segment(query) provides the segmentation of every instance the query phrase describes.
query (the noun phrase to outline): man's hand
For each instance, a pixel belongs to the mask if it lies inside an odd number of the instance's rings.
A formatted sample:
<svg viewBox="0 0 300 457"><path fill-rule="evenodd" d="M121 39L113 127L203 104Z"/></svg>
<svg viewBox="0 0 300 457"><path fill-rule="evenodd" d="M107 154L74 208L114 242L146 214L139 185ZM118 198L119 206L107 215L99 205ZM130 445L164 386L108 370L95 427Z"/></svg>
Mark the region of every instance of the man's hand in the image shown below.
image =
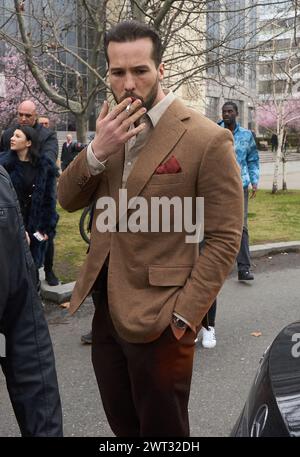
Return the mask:
<svg viewBox="0 0 300 457"><path fill-rule="evenodd" d="M141 106L141 101L137 98L133 103L131 97L128 97L120 103L110 112L107 101L105 101L96 122L96 133L92 143L92 148L95 156L101 163L110 156L120 151L120 149L131 137L135 136L144 129L145 124L143 123L129 130L130 125L134 124L147 110ZM131 104L129 111L126 111L126 107Z"/></svg>
<svg viewBox="0 0 300 457"><path fill-rule="evenodd" d="M252 185L251 194L250 198L255 198L257 193L257 185Z"/></svg>

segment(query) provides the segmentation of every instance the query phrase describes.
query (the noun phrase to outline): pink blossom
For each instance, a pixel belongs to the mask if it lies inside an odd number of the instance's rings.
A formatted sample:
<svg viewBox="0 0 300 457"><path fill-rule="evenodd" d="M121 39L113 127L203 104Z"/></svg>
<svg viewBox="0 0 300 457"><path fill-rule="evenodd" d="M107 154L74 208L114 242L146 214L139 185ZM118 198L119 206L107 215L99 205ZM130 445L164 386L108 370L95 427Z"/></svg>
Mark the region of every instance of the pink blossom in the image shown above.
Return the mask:
<svg viewBox="0 0 300 457"><path fill-rule="evenodd" d="M278 110L273 102L269 102L264 105L257 108L256 111L256 121L259 126L267 128L272 130L276 130L277 120L281 113L279 109ZM282 119L280 123L282 127L287 127L300 129L300 100L290 100L283 102L282 113Z"/></svg>
<svg viewBox="0 0 300 457"><path fill-rule="evenodd" d="M36 104L38 114L48 114L51 121L54 123L58 120L58 114L54 112L59 110L58 106L54 103L40 90L38 85L27 66L24 57L13 48L7 48L6 56L2 58L2 62L4 65L4 75L5 79L4 88L4 98L0 98L0 131L8 127L16 121L16 114L18 105L25 99L31 100Z"/></svg>

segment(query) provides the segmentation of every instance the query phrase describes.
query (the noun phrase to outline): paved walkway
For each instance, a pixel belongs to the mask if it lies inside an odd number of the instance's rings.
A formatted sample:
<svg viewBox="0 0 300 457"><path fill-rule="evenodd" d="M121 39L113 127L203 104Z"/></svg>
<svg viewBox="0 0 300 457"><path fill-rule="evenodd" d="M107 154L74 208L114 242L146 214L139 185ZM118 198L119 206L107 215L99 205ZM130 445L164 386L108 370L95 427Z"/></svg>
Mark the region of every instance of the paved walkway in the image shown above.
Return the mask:
<svg viewBox="0 0 300 457"><path fill-rule="evenodd" d="M299 319L300 275L300 254L290 253L288 255L280 254L257 259L254 266L255 280L251 284L238 282L236 270L228 278L219 296L216 327L217 337L217 347L212 350L203 349L200 343L196 348L190 403L189 404L191 429L192 436L228 436L243 406L256 373L261 356L280 330L288 324ZM46 312L55 352L59 383L63 407L65 436L90 437L111 437L112 433L108 425L101 402L91 362L91 347L80 345L80 335L90 330L93 311L91 300L87 300L74 316L69 316L67 310L53 306L46 306ZM4 377L0 374L0 402L2 414L0 414L0 437L11 436L18 436L19 432L8 397ZM252 332L258 332L261 336L254 337Z"/></svg>
<svg viewBox="0 0 300 457"><path fill-rule="evenodd" d="M275 153L271 152L273 151L267 150L269 151L259 151L260 162L263 163L271 162L273 163L275 159ZM300 153L297 153L295 149L293 150L289 150L289 151L286 157L287 161L300 161Z"/></svg>
<svg viewBox="0 0 300 457"><path fill-rule="evenodd" d="M300 189L300 161L291 161L286 163L287 169L287 187L289 190L294 189ZM270 190L272 189L274 169L274 163L261 163L261 175L259 184L259 188L264 189ZM280 168L279 178L278 183L280 188L282 184L282 168Z"/></svg>

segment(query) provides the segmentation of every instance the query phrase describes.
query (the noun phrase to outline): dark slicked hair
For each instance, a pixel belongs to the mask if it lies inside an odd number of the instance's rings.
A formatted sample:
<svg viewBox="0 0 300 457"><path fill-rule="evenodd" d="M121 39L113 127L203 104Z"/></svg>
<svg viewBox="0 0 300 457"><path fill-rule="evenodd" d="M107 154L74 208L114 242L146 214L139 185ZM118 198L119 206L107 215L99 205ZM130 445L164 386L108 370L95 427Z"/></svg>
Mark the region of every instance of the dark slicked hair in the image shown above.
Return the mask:
<svg viewBox="0 0 300 457"><path fill-rule="evenodd" d="M161 40L157 32L148 25L137 21L131 20L133 21L124 21L119 23L108 31L105 35L104 40L104 46L105 56L108 64L109 62L108 51L108 46L110 42L117 42L119 43L135 41L139 39L146 38L151 39L153 46L152 54L151 57L155 63L157 68L161 62L162 58L162 47Z"/></svg>
<svg viewBox="0 0 300 457"><path fill-rule="evenodd" d="M238 114L238 108L236 103L232 101L228 101L224 103L222 107L222 111L225 106L229 106L229 105L233 107L237 114Z"/></svg>

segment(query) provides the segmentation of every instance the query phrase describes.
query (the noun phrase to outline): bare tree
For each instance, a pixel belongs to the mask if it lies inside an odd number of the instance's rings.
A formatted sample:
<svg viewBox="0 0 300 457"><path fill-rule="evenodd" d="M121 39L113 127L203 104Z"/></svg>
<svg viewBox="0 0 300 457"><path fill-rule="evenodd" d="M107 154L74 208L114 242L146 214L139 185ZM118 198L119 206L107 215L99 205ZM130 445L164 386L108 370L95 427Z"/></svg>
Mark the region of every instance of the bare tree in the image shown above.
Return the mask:
<svg viewBox="0 0 300 457"><path fill-rule="evenodd" d="M286 166L287 156L286 139L288 127L299 125L300 115L300 94L299 89L300 85L299 72L300 68L299 33L296 28L300 26L300 18L298 8L298 1L291 0L288 5L289 8L276 14L268 21L266 21L264 25L269 36L268 42L264 43L260 51L261 57L261 72L265 77L265 81L262 81L262 91L266 93L257 110L259 123L263 126L274 127L278 138L278 147L275 160L272 193L278 192L278 180L280 163L282 163L283 173L283 178L282 189L287 190L286 173Z"/></svg>
<svg viewBox="0 0 300 457"><path fill-rule="evenodd" d="M30 71L42 90L51 100L62 108L61 112L71 112L75 116L78 140L82 142L86 142L87 121L94 107L98 95L105 92L106 87L104 58L101 59L103 34L105 29L106 5L106 0L83 0L60 2L54 2L47 0L41 2L14 0L10 7L6 7L5 14L8 18L0 30L0 36L24 54ZM16 22L18 26L17 31L14 26Z"/></svg>
<svg viewBox="0 0 300 457"><path fill-rule="evenodd" d="M175 91L184 86L192 100L202 95L201 88L205 80L210 80L245 93L245 77L240 70L241 74L227 74L226 69L242 69L243 65L253 65L258 45L255 39L257 30L254 11L259 2L238 0L72 0L7 0L4 7L0 7L0 37L14 46L25 55L30 70L41 88L51 100L61 107L62 112L71 112L75 116L78 139L82 142L86 142L87 121L107 95L106 71L103 50L103 38L106 29L120 20L133 18L151 24L161 35L164 51L164 60L167 70L166 84ZM216 15L216 27L207 28L207 18ZM240 13L247 18L243 24L238 20L232 20ZM50 84L55 84L56 91Z"/></svg>

